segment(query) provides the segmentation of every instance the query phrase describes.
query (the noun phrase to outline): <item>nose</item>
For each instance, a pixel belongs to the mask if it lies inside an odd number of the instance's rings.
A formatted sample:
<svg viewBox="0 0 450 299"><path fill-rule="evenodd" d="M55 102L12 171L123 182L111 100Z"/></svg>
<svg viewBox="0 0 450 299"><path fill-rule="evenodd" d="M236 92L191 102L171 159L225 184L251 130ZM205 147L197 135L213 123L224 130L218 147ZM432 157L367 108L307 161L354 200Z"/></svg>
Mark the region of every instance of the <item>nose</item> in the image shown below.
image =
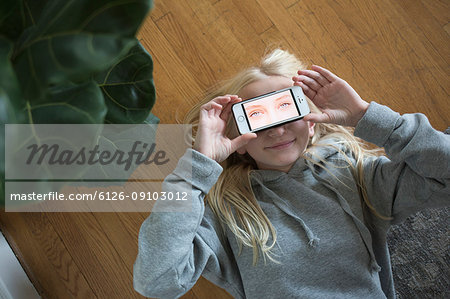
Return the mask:
<svg viewBox="0 0 450 299"><path fill-rule="evenodd" d="M276 137L281 136L286 132L286 128L285 125L281 125L273 128L268 129L267 133L269 137Z"/></svg>

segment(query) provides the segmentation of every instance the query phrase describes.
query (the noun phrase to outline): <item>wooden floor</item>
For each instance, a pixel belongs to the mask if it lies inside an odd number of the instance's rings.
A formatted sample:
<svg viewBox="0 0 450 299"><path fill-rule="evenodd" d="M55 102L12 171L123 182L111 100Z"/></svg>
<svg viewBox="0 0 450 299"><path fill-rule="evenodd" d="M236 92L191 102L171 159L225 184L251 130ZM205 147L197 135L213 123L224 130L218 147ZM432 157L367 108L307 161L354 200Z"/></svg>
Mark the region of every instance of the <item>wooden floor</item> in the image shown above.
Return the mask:
<svg viewBox="0 0 450 299"><path fill-rule="evenodd" d="M419 112L426 113L435 129L444 130L450 125L450 1L443 0L221 0L156 0L155 6L139 33L139 37L147 50L152 54L155 66L154 74L157 91L157 102L153 112L161 119L161 123L174 123L177 113L180 117L191 104L197 100L208 86L231 75L244 66L257 62L268 47L281 46L294 52L310 65L314 63L328 68L349 82L366 101L375 100L401 113ZM2 213L0 220L1 228L42 298L143 298L132 288L132 268L137 252L138 229L148 213ZM201 278L197 285L182 298L231 298L226 292Z"/></svg>

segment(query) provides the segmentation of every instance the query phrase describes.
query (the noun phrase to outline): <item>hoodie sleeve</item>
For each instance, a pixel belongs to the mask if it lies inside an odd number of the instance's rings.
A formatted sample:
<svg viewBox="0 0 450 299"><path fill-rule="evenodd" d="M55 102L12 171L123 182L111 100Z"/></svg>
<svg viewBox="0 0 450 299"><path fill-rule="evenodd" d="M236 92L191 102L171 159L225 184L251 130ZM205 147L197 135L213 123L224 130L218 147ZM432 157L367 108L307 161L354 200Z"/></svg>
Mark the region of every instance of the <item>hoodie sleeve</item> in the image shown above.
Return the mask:
<svg viewBox="0 0 450 299"><path fill-rule="evenodd" d="M364 173L365 181L370 201L381 215L393 217L392 224L400 223L414 213L424 209L449 205L450 201L450 136L433 129L425 115L419 113L401 115L385 106L371 102L367 111L355 128L354 135L381 147L384 147L387 157L382 156L365 162Z"/></svg>
<svg viewBox="0 0 450 299"><path fill-rule="evenodd" d="M142 225L139 232L138 243L138 253L133 270L133 284L136 291L147 297L168 298L178 298L190 290L195 284L201 275L216 284L225 289L237 298L243 298L243 289L238 269L227 240L219 229L219 225L208 205L205 212L204 197L217 180L222 170L221 166L213 160L190 148L179 161L176 168L163 182L163 192L181 192L185 190L191 194L192 208L189 212L152 212Z"/></svg>

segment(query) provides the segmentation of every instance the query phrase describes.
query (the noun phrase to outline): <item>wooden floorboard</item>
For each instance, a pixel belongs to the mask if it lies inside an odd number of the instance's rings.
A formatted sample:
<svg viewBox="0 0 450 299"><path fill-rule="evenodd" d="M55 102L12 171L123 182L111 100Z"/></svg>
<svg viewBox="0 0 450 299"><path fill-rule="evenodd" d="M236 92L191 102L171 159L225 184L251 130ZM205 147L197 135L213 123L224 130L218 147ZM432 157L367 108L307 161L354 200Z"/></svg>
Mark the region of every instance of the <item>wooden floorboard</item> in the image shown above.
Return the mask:
<svg viewBox="0 0 450 299"><path fill-rule="evenodd" d="M267 49L279 46L294 52L309 65L318 64L328 68L346 80L368 101L374 100L387 105L401 113L421 112L426 114L435 129L444 130L450 125L450 22L450 2L445 0L196 0L155 0L155 6L140 30L138 38L153 57L157 101L152 112L160 118L162 124L176 123L193 103L199 99L207 88L219 80L225 79L243 67L256 63ZM144 298L132 288L132 271L137 252L137 239L140 226L149 213L4 213L0 214L1 228L28 275L43 298ZM223 290L202 278L183 298L232 298Z"/></svg>

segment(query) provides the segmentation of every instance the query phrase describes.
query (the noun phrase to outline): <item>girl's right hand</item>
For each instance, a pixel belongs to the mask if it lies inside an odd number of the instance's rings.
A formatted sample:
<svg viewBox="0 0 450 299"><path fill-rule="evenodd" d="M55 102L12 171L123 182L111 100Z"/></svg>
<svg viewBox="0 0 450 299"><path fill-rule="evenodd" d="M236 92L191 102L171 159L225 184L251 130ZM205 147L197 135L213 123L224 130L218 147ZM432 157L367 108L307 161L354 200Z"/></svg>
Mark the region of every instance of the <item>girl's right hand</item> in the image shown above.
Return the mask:
<svg viewBox="0 0 450 299"><path fill-rule="evenodd" d="M231 113L231 105L237 102L242 101L242 99L235 95L228 95L215 98L201 107L200 112L199 125L193 149L220 163L223 161L231 154L241 147L248 143L252 139L258 136L254 133L248 133L237 137L233 139L229 139L225 134L226 125Z"/></svg>
<svg viewBox="0 0 450 299"><path fill-rule="evenodd" d="M355 127L369 107L369 103L363 100L351 86L345 81L326 69L316 65L312 65L312 70L302 70L298 71L299 76L293 76L294 84L302 88L308 98L321 110L322 114L312 112L304 117L304 121L311 121L319 123L330 123L347 126L351 126Z"/></svg>

